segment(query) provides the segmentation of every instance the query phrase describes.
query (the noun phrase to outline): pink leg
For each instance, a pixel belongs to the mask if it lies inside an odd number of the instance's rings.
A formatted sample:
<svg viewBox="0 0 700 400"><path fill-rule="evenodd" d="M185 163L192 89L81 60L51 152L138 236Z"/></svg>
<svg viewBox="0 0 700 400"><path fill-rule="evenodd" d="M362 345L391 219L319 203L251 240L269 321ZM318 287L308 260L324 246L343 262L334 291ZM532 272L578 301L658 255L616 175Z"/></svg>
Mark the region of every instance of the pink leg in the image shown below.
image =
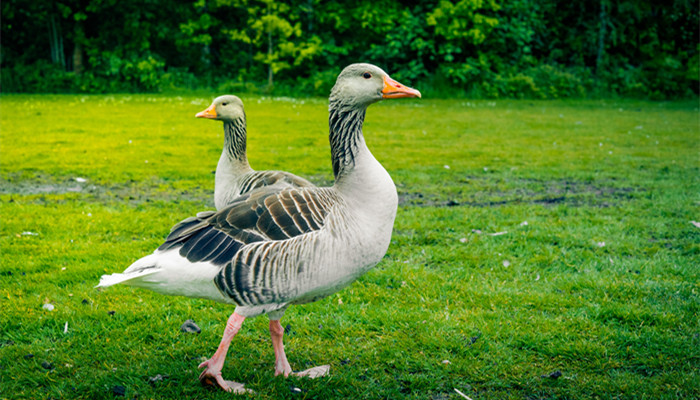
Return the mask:
<svg viewBox="0 0 700 400"><path fill-rule="evenodd" d="M300 372L292 372L291 366L288 362L284 349L283 340L284 329L278 320L270 320L270 332L271 336L276 360L275 363L275 376L281 375L283 374L285 378L290 374L301 377L307 377L311 379L328 375L330 367L329 365L325 365L308 369Z"/></svg>
<svg viewBox="0 0 700 400"><path fill-rule="evenodd" d="M234 312L228 320L222 339L218 348L212 357L208 360L200 364L198 368L207 368L199 375L199 380L204 384L217 385L226 391L234 391L245 390L242 385L234 382L224 380L221 374L221 371L225 361L226 355L232 339L238 332L246 318Z"/></svg>
<svg viewBox="0 0 700 400"><path fill-rule="evenodd" d="M286 377L292 372L290 364L289 364L284 351L283 339L284 329L278 320L270 320L269 327L275 355L275 377L282 374Z"/></svg>

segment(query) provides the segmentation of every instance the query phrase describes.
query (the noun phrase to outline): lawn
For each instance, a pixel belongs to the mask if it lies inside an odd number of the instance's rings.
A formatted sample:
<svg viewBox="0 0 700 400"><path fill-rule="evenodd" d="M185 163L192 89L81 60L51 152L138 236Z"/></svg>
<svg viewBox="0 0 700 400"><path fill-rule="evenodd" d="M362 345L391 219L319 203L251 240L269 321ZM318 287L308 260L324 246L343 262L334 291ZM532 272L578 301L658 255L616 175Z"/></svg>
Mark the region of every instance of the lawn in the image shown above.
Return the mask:
<svg viewBox="0 0 700 400"><path fill-rule="evenodd" d="M400 203L391 246L383 262L352 285L320 302L290 308L283 319L287 355L294 370L330 363L331 376L314 380L274 377L274 356L265 317L247 321L231 346L223 377L243 382L262 399L463 399L456 389L472 399L672 399L700 397L700 229L690 221L700 221L700 115L697 102L585 101L488 101L405 99L375 104L368 110L364 131L369 147L393 177L399 191ZM94 288L102 274L118 272L159 245L175 223L199 211L213 209L213 176L224 136L220 123L193 118L216 94L187 95L2 95L0 172L0 398L112 398L123 392L127 398L230 399L233 395L199 386L197 365L215 351L232 307L208 301L166 296L128 287ZM250 163L256 169L284 169L306 177L320 185L332 182L327 134L327 101L243 96L248 117ZM180 332L181 324L191 318L201 327L201 334Z"/></svg>

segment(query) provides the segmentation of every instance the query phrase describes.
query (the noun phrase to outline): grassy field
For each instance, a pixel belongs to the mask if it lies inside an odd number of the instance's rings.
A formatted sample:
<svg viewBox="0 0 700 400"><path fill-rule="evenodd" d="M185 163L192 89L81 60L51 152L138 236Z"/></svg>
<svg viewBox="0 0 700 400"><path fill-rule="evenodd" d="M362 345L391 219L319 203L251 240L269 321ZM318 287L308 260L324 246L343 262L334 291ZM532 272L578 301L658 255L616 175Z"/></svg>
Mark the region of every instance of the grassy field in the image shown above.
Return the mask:
<svg viewBox="0 0 700 400"><path fill-rule="evenodd" d="M317 303L290 308L285 317L287 354L294 370L330 363L330 377L313 380L273 377L274 359L265 317L247 321L231 347L223 377L246 383L262 399L462 399L455 389L474 399L676 399L700 397L700 229L690 222L700 220L700 122L697 102L656 103L629 101L468 101L423 99L387 101L369 108L364 130L369 147L395 180L401 199L392 244L383 262L351 286ZM126 287L93 289L102 274L118 272L159 245L173 224L213 205L213 174L223 141L221 123L194 119L215 95L43 96L2 96L0 183L0 398L112 398L123 389L127 398L230 399L232 395L199 386L197 364L215 350L232 307L207 301L165 296ZM326 100L246 97L249 130L249 158L254 169L286 169L324 185L331 182ZM179 328L189 318L202 328L201 334L182 333Z"/></svg>

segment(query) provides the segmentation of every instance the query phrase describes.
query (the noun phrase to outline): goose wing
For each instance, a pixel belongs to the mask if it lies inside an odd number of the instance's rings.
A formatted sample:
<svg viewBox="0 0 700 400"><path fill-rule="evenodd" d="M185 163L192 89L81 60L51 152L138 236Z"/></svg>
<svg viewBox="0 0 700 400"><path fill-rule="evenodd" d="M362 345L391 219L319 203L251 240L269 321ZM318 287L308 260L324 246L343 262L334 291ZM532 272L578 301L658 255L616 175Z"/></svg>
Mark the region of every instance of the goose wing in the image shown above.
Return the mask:
<svg viewBox="0 0 700 400"><path fill-rule="evenodd" d="M217 265L227 265L243 246L256 242L285 240L321 229L330 210L338 201L337 195L331 188L289 188L282 190L266 187L248 193L236 199L232 204L217 212L202 212L175 225L163 244L157 250L164 251L179 248L179 254L193 263L207 261Z"/></svg>
<svg viewBox="0 0 700 400"><path fill-rule="evenodd" d="M313 187L314 185L310 182L296 175L284 171L268 170L263 171L255 171L243 177L239 185L239 195L241 195L263 187L272 186L295 187Z"/></svg>

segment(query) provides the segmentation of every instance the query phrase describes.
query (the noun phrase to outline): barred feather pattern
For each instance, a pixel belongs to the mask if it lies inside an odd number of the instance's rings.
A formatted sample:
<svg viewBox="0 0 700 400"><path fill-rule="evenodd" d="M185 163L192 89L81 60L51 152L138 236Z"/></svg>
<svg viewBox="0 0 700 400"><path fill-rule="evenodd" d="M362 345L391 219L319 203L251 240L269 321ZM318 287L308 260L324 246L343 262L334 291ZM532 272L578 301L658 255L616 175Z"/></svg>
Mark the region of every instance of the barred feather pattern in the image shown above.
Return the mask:
<svg viewBox="0 0 700 400"><path fill-rule="evenodd" d="M331 99L329 105L329 138L331 149L331 153L334 176L337 179L340 174L345 170L354 166L355 160L354 158L357 151L359 138L362 134L362 128L366 111L366 107L359 108L347 106L340 101L335 99Z"/></svg>
<svg viewBox="0 0 700 400"><path fill-rule="evenodd" d="M334 206L342 203L336 192L329 188L290 188L280 192L268 187L238 198L227 208L217 213L209 212L201 213L196 217L187 219L175 226L163 245L157 250L164 251L175 248L192 263L207 261L223 267L214 280L222 294L231 298L239 305L257 305L281 302L294 298L300 288L290 283L299 281L299 275L304 272L315 242L314 236L306 235L317 232L324 226L327 215Z"/></svg>
<svg viewBox="0 0 700 400"><path fill-rule="evenodd" d="M271 186L280 184L295 187L309 187L314 186L310 182L293 174L283 171L267 170L265 171L253 171L243 176L239 183L238 190L240 195L247 193L255 189L267 186Z"/></svg>
<svg viewBox="0 0 700 400"><path fill-rule="evenodd" d="M224 124L224 149L227 155L232 159L240 161L246 161L246 153L247 139L246 118L244 114L243 118L240 118L233 121L226 121Z"/></svg>
<svg viewBox="0 0 700 400"><path fill-rule="evenodd" d="M247 306L286 302L296 297L303 288L302 283L309 280L307 267L314 264L311 259L317 246L317 234L324 225L326 217L333 207L341 202L336 193L329 189L311 190L290 189L282 192L277 196L265 199L264 206L258 206L256 214L260 215L255 227L271 240L242 247L230 263L226 264L215 279L215 284L224 295L233 299L237 304Z"/></svg>

